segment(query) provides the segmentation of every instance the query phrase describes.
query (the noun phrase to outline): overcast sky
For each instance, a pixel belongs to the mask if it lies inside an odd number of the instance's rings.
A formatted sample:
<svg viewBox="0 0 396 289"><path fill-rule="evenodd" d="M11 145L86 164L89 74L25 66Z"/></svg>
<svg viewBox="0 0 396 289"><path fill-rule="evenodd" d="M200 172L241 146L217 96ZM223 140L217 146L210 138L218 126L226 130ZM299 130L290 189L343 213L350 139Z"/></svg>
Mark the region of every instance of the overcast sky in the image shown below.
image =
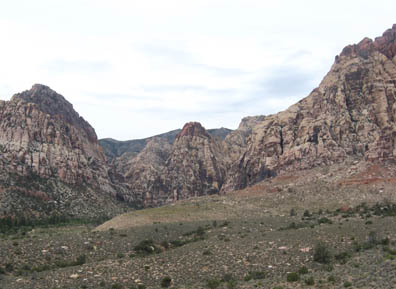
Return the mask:
<svg viewBox="0 0 396 289"><path fill-rule="evenodd" d="M286 108L307 95L318 85L344 46L358 42L365 36L372 38L379 36L396 22L396 1L337 1L333 1L195 0L105 0L25 0L0 0L0 99L7 100L15 93L28 89L35 83L45 84L64 96L95 129L99 138L110 137L121 140L141 138L179 128L189 121L199 121L207 128L227 127L235 130L243 116L275 113Z"/></svg>

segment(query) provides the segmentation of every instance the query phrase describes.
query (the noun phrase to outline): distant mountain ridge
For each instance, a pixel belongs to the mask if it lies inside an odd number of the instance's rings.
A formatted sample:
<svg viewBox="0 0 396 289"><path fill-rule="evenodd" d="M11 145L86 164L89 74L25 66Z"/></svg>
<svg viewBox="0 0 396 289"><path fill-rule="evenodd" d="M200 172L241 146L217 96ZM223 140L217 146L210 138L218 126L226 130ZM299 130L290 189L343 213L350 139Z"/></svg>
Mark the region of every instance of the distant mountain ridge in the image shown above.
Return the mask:
<svg viewBox="0 0 396 289"><path fill-rule="evenodd" d="M124 141L120 141L110 138L99 139L99 143L103 148L107 157L110 162L116 157L118 157L125 153L136 154L142 151L149 141L153 138L160 138L166 140L169 144L173 144L175 140L177 135L180 133L181 129L178 129L150 137L145 138L141 139L136 139ZM233 130L222 127L218 129L207 129L208 133L223 140Z"/></svg>

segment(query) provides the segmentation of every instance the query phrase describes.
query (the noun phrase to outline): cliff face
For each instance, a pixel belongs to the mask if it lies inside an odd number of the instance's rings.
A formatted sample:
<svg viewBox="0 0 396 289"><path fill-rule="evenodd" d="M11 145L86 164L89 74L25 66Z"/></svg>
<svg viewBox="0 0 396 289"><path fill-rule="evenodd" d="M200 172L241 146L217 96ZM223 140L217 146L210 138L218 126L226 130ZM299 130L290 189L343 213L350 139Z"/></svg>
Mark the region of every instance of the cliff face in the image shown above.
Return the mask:
<svg viewBox="0 0 396 289"><path fill-rule="evenodd" d="M186 124L176 138L169 157L166 163L164 173L161 178L163 185L165 189L163 193L167 194L168 201L172 201L197 196L219 193L225 177L225 166L221 143L213 137L197 122L191 122Z"/></svg>
<svg viewBox="0 0 396 289"><path fill-rule="evenodd" d="M0 178L2 185L8 191L14 189L14 193L3 194L2 201L0 207L6 213L23 212L25 204L29 205L37 201L42 201L47 206L51 204L47 210L52 211L58 207L65 211L74 215L90 215L92 209L86 209L90 212L82 212L75 208L65 209L72 201L81 203L84 208L95 206L96 199L105 199L117 194L109 181L108 172L103 151L99 144L94 130L88 123L75 112L71 104L60 95L44 85L34 85L30 90L14 95L10 101L0 103L0 167L1 171ZM84 197L74 192L78 188L91 188L98 191L98 196L88 198L93 204L85 204ZM113 201L108 204L114 209L118 206ZM56 190L64 187L62 192ZM86 189L87 195L92 194ZM81 200L72 200L79 197ZM35 199L32 203L29 199ZM34 208L29 208L34 212Z"/></svg>
<svg viewBox="0 0 396 289"><path fill-rule="evenodd" d="M396 25L391 29L386 31L383 36L372 40L366 38L356 45L347 46L337 58L334 64L319 86L307 97L284 111L274 115L257 118L249 126L248 130L243 126L226 138L226 142L233 143L232 138L245 135L245 143L236 159L232 160L223 189L224 192L247 186L282 171L303 169L321 165L341 162L350 157L367 160L395 159L396 155L395 145L396 135L395 119L396 115L396 60L395 56L396 46Z"/></svg>
<svg viewBox="0 0 396 289"><path fill-rule="evenodd" d="M193 122L186 124L171 144L168 139L160 138L154 138L150 139L142 151L135 157L131 156L128 160L128 155L118 159L115 166L124 181L130 186L132 194L138 199L142 199L142 206L147 207L157 206L166 203L181 199L185 199L190 197L218 193L224 180L225 174L225 170L223 158L221 141L207 132L199 123Z"/></svg>

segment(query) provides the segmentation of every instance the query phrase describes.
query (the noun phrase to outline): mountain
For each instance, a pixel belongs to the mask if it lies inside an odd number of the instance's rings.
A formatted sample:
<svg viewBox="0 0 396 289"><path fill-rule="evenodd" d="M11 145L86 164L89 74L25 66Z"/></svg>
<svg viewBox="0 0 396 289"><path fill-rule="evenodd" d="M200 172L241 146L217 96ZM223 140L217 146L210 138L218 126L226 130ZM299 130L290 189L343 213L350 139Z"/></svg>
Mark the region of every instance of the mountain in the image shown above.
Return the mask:
<svg viewBox="0 0 396 289"><path fill-rule="evenodd" d="M226 129L205 130L200 123L189 122L181 129L144 139L121 142L111 139L98 140L94 130L61 95L43 85L34 85L30 90L14 95L10 101L0 102L0 212L4 215L16 214L49 215L56 213L74 216L94 216L117 213L129 206L134 208L153 207L179 200L197 196L226 193L250 186L265 179L298 171L343 164L339 169L347 171L350 163L361 163L394 164L396 152L396 24L381 36L373 40L366 38L357 44L348 46L344 48L321 83L306 97L284 111L269 116L252 116L243 118L238 128L233 131Z"/></svg>
<svg viewBox="0 0 396 289"><path fill-rule="evenodd" d="M44 216L56 213L67 214L73 216L91 216L101 214L113 214L121 211L122 206L115 196L117 195L117 185L111 183L108 174L108 169L105 156L102 148L99 144L94 129L74 110L72 105L61 96L47 86L36 84L30 90L14 95L10 101L1 101L0 106L0 207L0 211L5 215L23 214Z"/></svg>
<svg viewBox="0 0 396 289"><path fill-rule="evenodd" d="M120 141L110 138L100 139L99 142L103 148L109 163L110 163L116 158L121 156L125 154L130 158L135 156L143 150L150 140L154 138L161 139L169 144L173 144L178 134L180 133L181 129L177 129L165 133L142 139L137 139L124 141ZM232 130L223 127L218 129L209 129L208 133L217 138L224 140L225 138Z"/></svg>
<svg viewBox="0 0 396 289"><path fill-rule="evenodd" d="M127 184L135 198L141 200L143 207L150 207L194 196L218 193L224 180L225 170L222 153L222 139L231 131L224 128L206 131L198 122L190 122L185 125L182 130L176 130L168 133L145 139L145 144L140 152L132 152L130 148L137 148L136 144L142 140L128 141L129 149L119 156L111 160L111 165L118 176L118 180ZM103 144L108 145L109 140L104 140ZM175 137L174 132L178 132Z"/></svg>
<svg viewBox="0 0 396 289"><path fill-rule="evenodd" d="M367 38L355 45L348 46L335 58L335 62L318 87L313 90L310 95L284 111L273 115L257 117L243 120L239 128L227 136L225 141L232 148L236 142L240 148L230 166L222 191L226 192L245 187L269 177L285 171L299 170L342 162L348 159L375 161L394 160L396 156L395 142L396 138L396 24L388 30L384 34L373 41Z"/></svg>

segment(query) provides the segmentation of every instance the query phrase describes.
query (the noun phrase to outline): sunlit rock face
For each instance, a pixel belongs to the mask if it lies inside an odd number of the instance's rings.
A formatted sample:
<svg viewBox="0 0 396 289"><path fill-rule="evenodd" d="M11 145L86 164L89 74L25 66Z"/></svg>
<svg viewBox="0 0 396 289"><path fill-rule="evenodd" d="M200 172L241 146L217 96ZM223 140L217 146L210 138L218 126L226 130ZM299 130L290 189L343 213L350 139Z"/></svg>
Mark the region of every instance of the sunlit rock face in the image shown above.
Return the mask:
<svg viewBox="0 0 396 289"><path fill-rule="evenodd" d="M330 71L324 78L318 87L313 90L310 95L282 112L272 115L243 120L239 129L227 136L226 141L231 147L232 157L225 184L222 189L224 192L244 187L285 170L297 170L321 165L341 162L350 157L367 160L378 161L395 158L396 154L395 144L396 136L396 128L395 124L396 110L395 100L396 96L396 25L387 31L373 41L367 38L363 39L359 44L347 46L337 58ZM233 137L236 141L238 149L233 151Z"/></svg>

